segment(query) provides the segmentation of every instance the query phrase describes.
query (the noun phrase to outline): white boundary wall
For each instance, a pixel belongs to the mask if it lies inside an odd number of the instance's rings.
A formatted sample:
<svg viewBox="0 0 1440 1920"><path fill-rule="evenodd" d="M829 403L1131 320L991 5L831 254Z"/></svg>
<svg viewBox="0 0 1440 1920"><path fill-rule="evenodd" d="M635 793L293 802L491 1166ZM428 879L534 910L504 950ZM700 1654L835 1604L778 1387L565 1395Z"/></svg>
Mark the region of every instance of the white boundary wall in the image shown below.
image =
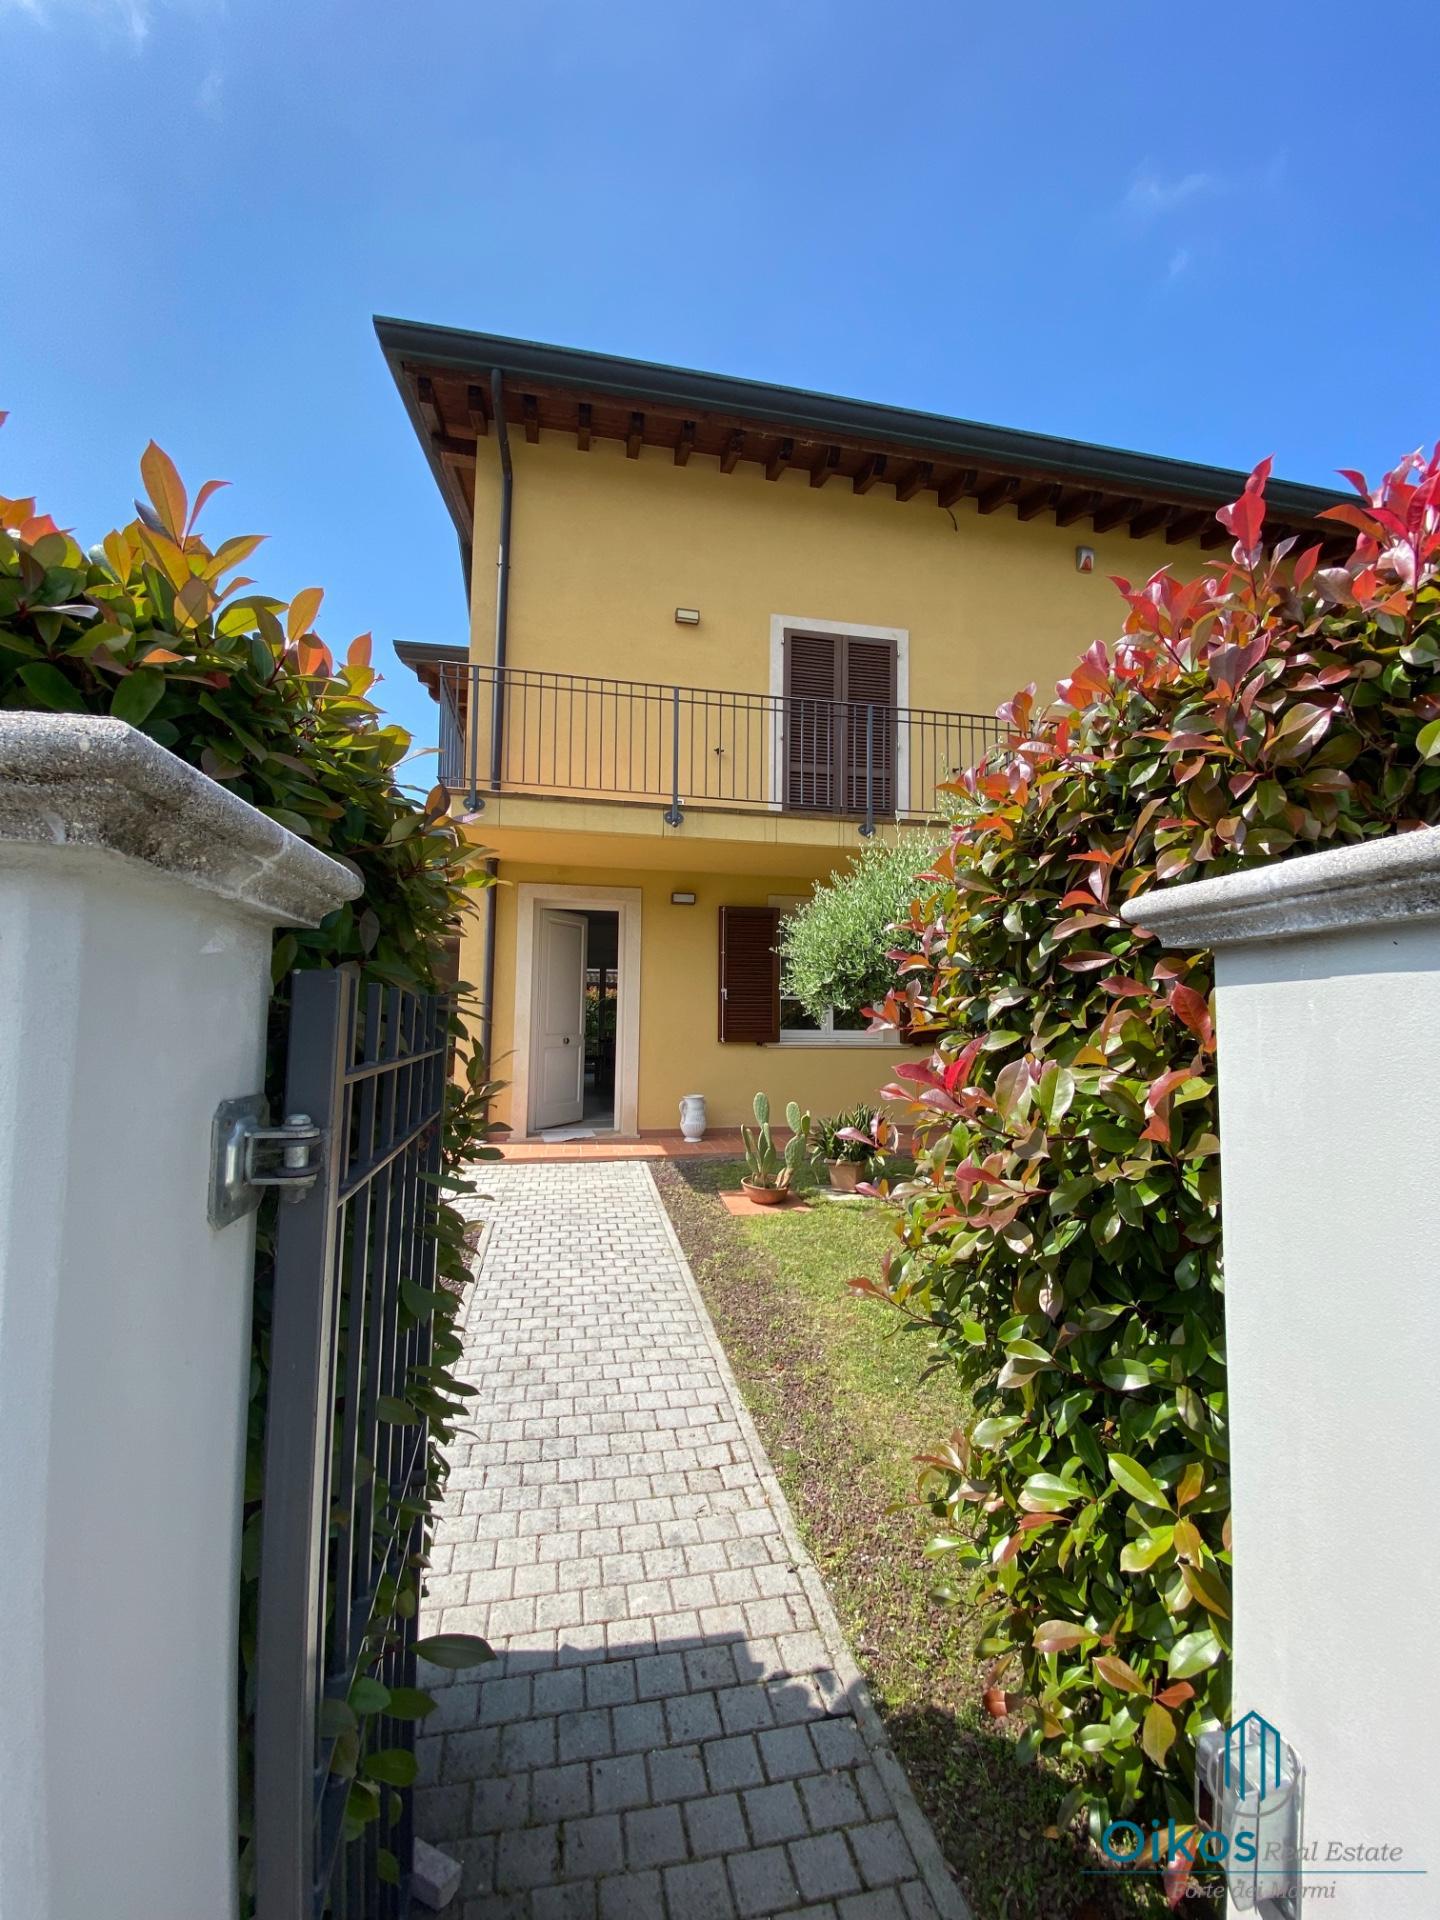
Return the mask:
<svg viewBox="0 0 1440 1920"><path fill-rule="evenodd" d="M359 889L356 877L118 721L4 713L0 722L0 1610L6 1641L0 1707L0 1920L224 1920L235 1911L235 1724L239 1525L249 1365L253 1216L217 1232L206 1223L211 1121L220 1100L261 1090L272 927L315 922Z"/></svg>
<svg viewBox="0 0 1440 1920"><path fill-rule="evenodd" d="M1440 831L1427 830L1148 894L1125 908L1125 919L1159 934L1168 946L1216 950L1227 1335L1234 1480L1235 1710L1256 1710L1279 1728L1306 1766L1306 1909L1361 1920L1417 1920L1440 1913L1440 1809L1435 1756L1440 1724L1440 1078Z"/></svg>

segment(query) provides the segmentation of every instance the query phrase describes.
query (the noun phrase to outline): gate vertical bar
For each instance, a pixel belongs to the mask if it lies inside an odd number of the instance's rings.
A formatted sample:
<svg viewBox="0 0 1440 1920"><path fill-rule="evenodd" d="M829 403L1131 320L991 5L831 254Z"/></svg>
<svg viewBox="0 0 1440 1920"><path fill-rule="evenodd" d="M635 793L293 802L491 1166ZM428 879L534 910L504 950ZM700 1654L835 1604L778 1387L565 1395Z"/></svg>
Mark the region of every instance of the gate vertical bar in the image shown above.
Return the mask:
<svg viewBox="0 0 1440 1920"><path fill-rule="evenodd" d="M265 1451L265 1485L285 1495L265 1500L257 1641L258 1684L255 1731L256 1912L265 1916L309 1916L315 1909L317 1884L315 1812L320 1751L317 1735L328 1531L328 1487L336 1341L335 1245L341 1154L334 1139L327 1141L323 1170L308 1194L286 1207L285 1232L277 1234ZM343 1106L346 1043L354 1018L355 975L345 969L292 975L291 1037L286 1088L286 1114L308 1113L331 1127Z"/></svg>

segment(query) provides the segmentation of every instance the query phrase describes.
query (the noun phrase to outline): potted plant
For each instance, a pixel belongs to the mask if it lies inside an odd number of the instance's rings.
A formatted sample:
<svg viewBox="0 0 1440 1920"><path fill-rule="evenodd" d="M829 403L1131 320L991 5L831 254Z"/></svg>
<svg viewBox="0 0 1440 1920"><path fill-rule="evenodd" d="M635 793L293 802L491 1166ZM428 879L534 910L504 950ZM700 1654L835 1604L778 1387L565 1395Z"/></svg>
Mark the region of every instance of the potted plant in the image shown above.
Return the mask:
<svg viewBox="0 0 1440 1920"><path fill-rule="evenodd" d="M853 1192L868 1169L876 1149L871 1133L877 1110L862 1104L847 1112L821 1120L815 1125L815 1148L828 1166L830 1186L836 1191Z"/></svg>
<svg viewBox="0 0 1440 1920"><path fill-rule="evenodd" d="M754 1098L753 1106L757 1129L742 1128L745 1151L746 1171L741 1184L746 1196L761 1205L777 1205L785 1200L799 1177L808 1169L810 1154L809 1144L810 1118L793 1101L787 1105L786 1118L793 1135L782 1152L775 1144L770 1127L770 1103L767 1095L761 1091Z"/></svg>

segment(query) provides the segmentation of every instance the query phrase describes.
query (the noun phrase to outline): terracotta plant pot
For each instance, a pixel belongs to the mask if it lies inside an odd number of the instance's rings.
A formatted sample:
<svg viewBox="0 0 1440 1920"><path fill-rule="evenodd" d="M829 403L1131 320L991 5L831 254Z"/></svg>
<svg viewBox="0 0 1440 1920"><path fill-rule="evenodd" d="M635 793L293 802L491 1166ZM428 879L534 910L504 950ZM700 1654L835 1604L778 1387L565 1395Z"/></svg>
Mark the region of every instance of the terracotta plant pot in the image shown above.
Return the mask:
<svg viewBox="0 0 1440 1920"><path fill-rule="evenodd" d="M742 1179L742 1189L746 1196L755 1203L762 1206L772 1206L782 1204L787 1196L785 1190L774 1187L764 1187L753 1185L747 1180Z"/></svg>
<svg viewBox="0 0 1440 1920"><path fill-rule="evenodd" d="M829 1174L829 1181L833 1190L844 1192L854 1192L864 1172L864 1163L852 1160L831 1160L827 1162Z"/></svg>

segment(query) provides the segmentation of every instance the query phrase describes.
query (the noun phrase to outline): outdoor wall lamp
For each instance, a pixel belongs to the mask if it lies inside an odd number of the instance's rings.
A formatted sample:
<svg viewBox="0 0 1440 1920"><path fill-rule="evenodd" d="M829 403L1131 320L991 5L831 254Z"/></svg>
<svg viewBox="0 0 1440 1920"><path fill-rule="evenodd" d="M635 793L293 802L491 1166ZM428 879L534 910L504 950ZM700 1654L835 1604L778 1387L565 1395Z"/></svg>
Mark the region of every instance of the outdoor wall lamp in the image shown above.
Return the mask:
<svg viewBox="0 0 1440 1920"><path fill-rule="evenodd" d="M1304 1766L1276 1728L1252 1711L1228 1727L1216 1727L1200 1733L1196 1745L1195 1812L1204 1834L1197 1851L1197 1864L1215 1864L1225 1870L1230 1903L1239 1911L1260 1913L1282 1920L1300 1920L1302 1898Z"/></svg>
<svg viewBox="0 0 1440 1920"><path fill-rule="evenodd" d="M695 626L700 623L700 611L696 608L677 607L674 612L674 619L677 624Z"/></svg>
<svg viewBox="0 0 1440 1920"><path fill-rule="evenodd" d="M679 891L673 891L670 897L672 904L679 906L693 906L696 902L696 896L695 892Z"/></svg>

